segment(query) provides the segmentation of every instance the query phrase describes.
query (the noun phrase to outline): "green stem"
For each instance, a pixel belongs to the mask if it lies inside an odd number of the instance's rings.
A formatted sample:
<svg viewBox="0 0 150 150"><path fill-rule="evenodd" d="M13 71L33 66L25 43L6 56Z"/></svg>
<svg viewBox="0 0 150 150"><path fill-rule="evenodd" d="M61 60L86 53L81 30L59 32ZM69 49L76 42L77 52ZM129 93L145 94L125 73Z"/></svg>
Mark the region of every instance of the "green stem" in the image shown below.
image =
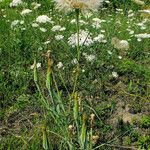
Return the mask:
<svg viewBox="0 0 150 150"><path fill-rule="evenodd" d="M77 34L77 64L76 73L74 85L73 91L72 95L73 93L73 96L76 90L77 82L79 74L79 70L80 66L79 64L80 58L80 35L79 37L80 32L79 19L80 10L79 9L75 9L76 19Z"/></svg>

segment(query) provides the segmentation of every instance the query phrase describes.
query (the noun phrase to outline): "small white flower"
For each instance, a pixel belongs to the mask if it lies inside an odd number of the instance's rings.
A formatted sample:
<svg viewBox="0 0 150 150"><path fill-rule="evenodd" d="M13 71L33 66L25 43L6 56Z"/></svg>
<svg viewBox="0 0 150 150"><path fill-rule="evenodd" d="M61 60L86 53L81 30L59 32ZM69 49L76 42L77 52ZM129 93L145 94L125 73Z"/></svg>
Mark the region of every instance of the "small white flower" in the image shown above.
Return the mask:
<svg viewBox="0 0 150 150"><path fill-rule="evenodd" d="M65 37L62 35L56 35L55 38L57 41L61 40Z"/></svg>
<svg viewBox="0 0 150 150"><path fill-rule="evenodd" d="M59 69L64 67L63 66L62 62L59 62L57 65L58 70Z"/></svg>
<svg viewBox="0 0 150 150"><path fill-rule="evenodd" d="M38 68L42 67L41 66L41 63L37 63L36 66ZM30 66L30 69L34 69L35 65L36 64L34 64Z"/></svg>
<svg viewBox="0 0 150 150"><path fill-rule="evenodd" d="M25 15L31 13L33 11L29 9L24 9L21 13L21 15Z"/></svg>
<svg viewBox="0 0 150 150"><path fill-rule="evenodd" d="M73 19L69 22L72 24L76 23L76 19Z"/></svg>
<svg viewBox="0 0 150 150"><path fill-rule="evenodd" d="M50 18L46 15L41 15L36 18L36 22L42 23L51 22L51 18Z"/></svg>
<svg viewBox="0 0 150 150"><path fill-rule="evenodd" d="M30 4L33 6L33 9L36 9L40 7L42 5L36 2L34 2Z"/></svg>
<svg viewBox="0 0 150 150"><path fill-rule="evenodd" d="M145 9L147 10L139 10L139 12L141 12L145 13L150 14L150 9Z"/></svg>
<svg viewBox="0 0 150 150"><path fill-rule="evenodd" d="M62 28L61 27L60 25L57 25L53 26L51 30L54 32L58 31Z"/></svg>
<svg viewBox="0 0 150 150"><path fill-rule="evenodd" d="M82 45L87 46L91 46L89 45L93 44L93 41L90 35L87 31L83 30L81 30L79 36L79 45L82 46ZM77 33L73 34L68 38L68 44L72 46L73 47L77 46L78 41L77 38Z"/></svg>
<svg viewBox="0 0 150 150"><path fill-rule="evenodd" d="M36 23L32 23L32 27L37 27L40 26Z"/></svg>
<svg viewBox="0 0 150 150"><path fill-rule="evenodd" d="M21 25L24 24L24 20L21 20L20 23Z"/></svg>
<svg viewBox="0 0 150 150"><path fill-rule="evenodd" d="M115 78L118 78L118 73L116 72L112 72L112 76Z"/></svg>
<svg viewBox="0 0 150 150"><path fill-rule="evenodd" d="M103 34L99 34L98 36L93 39L94 41L98 42L102 42L104 40L105 36Z"/></svg>
<svg viewBox="0 0 150 150"><path fill-rule="evenodd" d="M48 30L44 28L40 28L40 29L42 32L46 32Z"/></svg>
<svg viewBox="0 0 150 150"><path fill-rule="evenodd" d="M10 7L15 7L23 3L22 0L12 0L11 4L10 2Z"/></svg>
<svg viewBox="0 0 150 150"><path fill-rule="evenodd" d="M79 61L75 58L70 62L73 64L77 64L78 62Z"/></svg>
<svg viewBox="0 0 150 150"><path fill-rule="evenodd" d="M48 41L44 42L45 46L46 45L50 43L49 39Z"/></svg>
<svg viewBox="0 0 150 150"><path fill-rule="evenodd" d="M126 50L129 49L129 45L128 41L124 40L119 40L119 39L115 37L113 38L112 39L111 43L114 47L114 48L122 50Z"/></svg>
<svg viewBox="0 0 150 150"><path fill-rule="evenodd" d="M85 53L82 54L84 55L86 60L90 62L94 61L96 58L96 56L92 54L89 55Z"/></svg>
<svg viewBox="0 0 150 150"><path fill-rule="evenodd" d="M138 38L137 41L140 42L143 40L140 38Z"/></svg>
<svg viewBox="0 0 150 150"><path fill-rule="evenodd" d="M138 0L131 0L134 2L139 5L144 5L146 3L144 1Z"/></svg>
<svg viewBox="0 0 150 150"><path fill-rule="evenodd" d="M122 56L118 56L119 59L122 59Z"/></svg>
<svg viewBox="0 0 150 150"><path fill-rule="evenodd" d="M112 55L112 52L111 51L107 51L108 53L108 54Z"/></svg>
<svg viewBox="0 0 150 150"><path fill-rule="evenodd" d="M17 25L21 22L18 20L14 20L11 24L11 28L17 27L15 26Z"/></svg>
<svg viewBox="0 0 150 150"><path fill-rule="evenodd" d="M59 31L65 31L67 29L65 27L61 27Z"/></svg>
<svg viewBox="0 0 150 150"><path fill-rule="evenodd" d="M150 34L146 33L142 33L140 34L136 34L135 37L142 39L150 38Z"/></svg>
<svg viewBox="0 0 150 150"><path fill-rule="evenodd" d="M86 72L84 71L86 70L82 69L82 73Z"/></svg>

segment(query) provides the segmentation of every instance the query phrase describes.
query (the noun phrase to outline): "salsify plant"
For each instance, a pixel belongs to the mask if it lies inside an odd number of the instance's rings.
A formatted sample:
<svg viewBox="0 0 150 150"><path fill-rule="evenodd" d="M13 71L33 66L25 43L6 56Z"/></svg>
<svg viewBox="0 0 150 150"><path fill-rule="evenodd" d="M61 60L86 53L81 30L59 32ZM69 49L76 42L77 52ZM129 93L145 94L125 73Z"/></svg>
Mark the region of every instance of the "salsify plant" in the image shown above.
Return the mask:
<svg viewBox="0 0 150 150"><path fill-rule="evenodd" d="M74 80L74 85L71 93L69 93L65 97L69 98L68 104L72 101L72 105L67 105L63 99L61 92L58 87L55 79L55 75L53 67L53 61L51 53L51 51L47 51L47 56L48 60L47 65L46 84L46 88L48 92L49 98L43 94L43 92L40 87L39 84L37 69L36 60L34 62L34 80L37 87L39 93L42 106L43 107L46 120L48 120L48 117L52 119L54 123L54 129L50 128L48 129L49 126L45 123L42 132L43 130L43 148L47 150L49 149L53 149L49 143L48 140L47 132L49 132L54 135L61 139L61 143L59 147L62 149L89 149L87 150L92 149L93 146L95 142L93 144L92 138L98 139L98 136L93 136L93 126L94 116L96 115L92 114L89 118L90 118L90 124L88 124L88 118L81 103L78 91L77 90L77 83L80 72L80 63L79 65L81 53L80 48L80 27L79 20L80 12L90 10L96 9L99 7L103 0L54 0L57 4L58 8L63 9L70 10L74 11L76 20L76 25L77 39L76 43L77 43L76 47L77 51L77 61L76 72ZM55 130L57 127L57 131Z"/></svg>

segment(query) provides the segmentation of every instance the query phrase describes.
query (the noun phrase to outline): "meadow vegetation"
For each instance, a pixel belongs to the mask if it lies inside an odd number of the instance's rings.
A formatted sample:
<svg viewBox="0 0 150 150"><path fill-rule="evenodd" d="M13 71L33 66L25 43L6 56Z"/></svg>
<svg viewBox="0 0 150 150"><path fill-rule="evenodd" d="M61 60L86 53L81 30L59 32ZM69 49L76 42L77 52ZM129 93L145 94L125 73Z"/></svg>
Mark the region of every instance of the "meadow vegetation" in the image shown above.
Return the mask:
<svg viewBox="0 0 150 150"><path fill-rule="evenodd" d="M1 108L0 115L0 149L3 150L68 150L76 150L80 149L89 150L125 150L150 150L150 39L150 0L104 0L96 11L82 11L83 7L73 8L69 11L61 9L54 0L0 0L0 104Z"/></svg>

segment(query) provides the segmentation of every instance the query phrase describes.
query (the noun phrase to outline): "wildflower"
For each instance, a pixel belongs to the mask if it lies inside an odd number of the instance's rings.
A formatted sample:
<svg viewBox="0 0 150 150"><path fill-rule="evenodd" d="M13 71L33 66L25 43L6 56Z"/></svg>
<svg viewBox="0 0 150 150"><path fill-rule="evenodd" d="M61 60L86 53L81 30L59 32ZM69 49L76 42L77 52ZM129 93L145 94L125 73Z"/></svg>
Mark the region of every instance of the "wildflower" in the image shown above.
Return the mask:
<svg viewBox="0 0 150 150"><path fill-rule="evenodd" d="M87 31L83 30L80 30L79 39L79 45L82 46L83 45L88 46L94 43L93 42L93 41L90 35ZM68 44L72 46L73 47L77 46L78 41L77 37L77 33L73 34L68 38Z"/></svg>
<svg viewBox="0 0 150 150"><path fill-rule="evenodd" d="M44 42L45 46L46 45L50 43L49 39L48 41Z"/></svg>
<svg viewBox="0 0 150 150"><path fill-rule="evenodd" d="M103 1L104 0L54 0L57 4L58 8L66 10L79 9L83 11L91 10L95 10L96 9L100 6Z"/></svg>
<svg viewBox="0 0 150 150"><path fill-rule="evenodd" d="M103 42L105 37L103 34L100 34L94 38L93 41L99 42Z"/></svg>
<svg viewBox="0 0 150 150"><path fill-rule="evenodd" d="M28 9L24 9L21 13L21 15L25 15L32 12L32 10Z"/></svg>
<svg viewBox="0 0 150 150"><path fill-rule="evenodd" d="M134 2L139 5L144 5L146 3L144 1L138 0L131 0Z"/></svg>
<svg viewBox="0 0 150 150"><path fill-rule="evenodd" d="M42 5L36 2L33 2L32 4L31 2L31 6L33 6L33 9L36 9L40 7Z"/></svg>
<svg viewBox="0 0 150 150"><path fill-rule="evenodd" d="M118 56L119 59L122 59L122 56Z"/></svg>
<svg viewBox="0 0 150 150"><path fill-rule="evenodd" d="M112 72L112 76L115 78L118 78L118 73L116 72Z"/></svg>
<svg viewBox="0 0 150 150"><path fill-rule="evenodd" d="M11 28L17 27L15 26L18 25L20 22L20 20L14 20L11 24Z"/></svg>
<svg viewBox="0 0 150 150"><path fill-rule="evenodd" d="M60 25L56 25L55 27L54 25L52 29L51 29L53 32L58 31L62 28L61 27Z"/></svg>
<svg viewBox="0 0 150 150"><path fill-rule="evenodd" d="M58 30L61 31L65 31L67 29L64 27L62 27Z"/></svg>
<svg viewBox="0 0 150 150"><path fill-rule="evenodd" d="M24 24L24 20L21 20L20 23L21 25Z"/></svg>
<svg viewBox="0 0 150 150"><path fill-rule="evenodd" d="M55 38L57 41L61 40L65 37L62 35L56 35Z"/></svg>
<svg viewBox="0 0 150 150"><path fill-rule="evenodd" d="M40 26L36 23L33 23L32 26L33 27L37 27Z"/></svg>
<svg viewBox="0 0 150 150"><path fill-rule="evenodd" d="M57 68L59 68L57 69L64 68L62 62L60 62L57 64Z"/></svg>
<svg viewBox="0 0 150 150"><path fill-rule="evenodd" d="M111 43L114 47L114 48L122 50L126 50L129 49L129 45L128 41L124 40L119 40L119 39L115 37L113 38L112 39Z"/></svg>
<svg viewBox="0 0 150 150"><path fill-rule="evenodd" d="M140 40L150 38L150 34L146 33L141 33L143 34L137 34L134 36L138 38L138 41L142 41Z"/></svg>
<svg viewBox="0 0 150 150"><path fill-rule="evenodd" d="M15 7L23 3L22 0L14 0L10 3L10 7Z"/></svg>
<svg viewBox="0 0 150 150"><path fill-rule="evenodd" d="M147 9L143 10L139 10L139 12L150 14L150 8L149 10Z"/></svg>
<svg viewBox="0 0 150 150"><path fill-rule="evenodd" d="M36 63L36 67L39 68L41 67L41 63ZM35 62L34 64L30 66L30 69L34 69L35 65Z"/></svg>
<svg viewBox="0 0 150 150"><path fill-rule="evenodd" d="M36 18L36 22L42 23L51 22L51 18L50 18L46 15L41 15Z"/></svg>
<svg viewBox="0 0 150 150"><path fill-rule="evenodd" d="M89 55L85 53L82 54L84 55L86 60L90 62L92 62L95 58L96 60L96 56L92 54Z"/></svg>
<svg viewBox="0 0 150 150"><path fill-rule="evenodd" d="M40 28L40 29L42 32L46 32L48 30L44 28Z"/></svg>
<svg viewBox="0 0 150 150"><path fill-rule="evenodd" d="M109 55L112 55L112 52L111 51L107 51Z"/></svg>
<svg viewBox="0 0 150 150"><path fill-rule="evenodd" d="M75 58L70 62L73 64L77 64L78 62L76 58Z"/></svg>

